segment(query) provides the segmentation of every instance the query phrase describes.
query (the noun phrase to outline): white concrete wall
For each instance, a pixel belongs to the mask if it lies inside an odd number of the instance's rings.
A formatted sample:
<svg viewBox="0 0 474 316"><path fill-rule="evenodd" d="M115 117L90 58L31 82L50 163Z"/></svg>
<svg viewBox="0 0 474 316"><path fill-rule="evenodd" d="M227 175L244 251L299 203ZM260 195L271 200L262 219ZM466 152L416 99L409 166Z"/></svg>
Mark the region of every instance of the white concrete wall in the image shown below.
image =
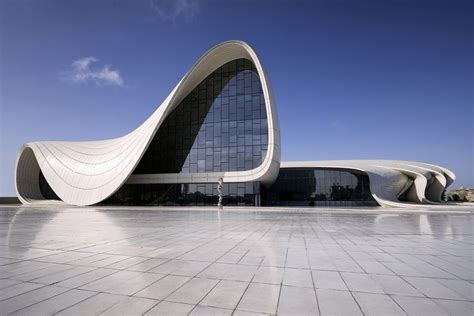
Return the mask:
<svg viewBox="0 0 474 316"><path fill-rule="evenodd" d="M265 184L273 182L278 174L280 162L280 128L274 98L268 76L255 51L247 44L241 41L229 41L220 44L211 49L193 66L154 113L137 129L122 137L108 140L85 142L39 142L27 143L21 148L17 161L15 179L17 195L24 204L33 203L42 199L38 184L38 173L40 168L51 187L63 202L75 205L89 205L99 203L113 194L126 182L132 183L207 182L217 182L221 176L225 182L242 182L259 181ZM240 58L246 58L253 62L260 77L267 112L268 126L268 149L261 165L253 169L245 171L146 175L131 175L163 121L198 84L219 67L228 62Z"/></svg>
<svg viewBox="0 0 474 316"><path fill-rule="evenodd" d="M150 117L134 131L122 137L107 140L84 142L34 142L23 145L17 159L15 182L17 194L22 203L38 203L44 200L39 189L38 176L40 168L51 187L61 200L69 204L78 205L89 205L99 203L113 194L125 183L216 183L221 176L225 182L246 182L257 181L270 185L278 175L280 164L280 127L274 97L268 75L256 53L249 45L241 41L227 41L216 46L203 55ZM269 132L269 140L267 153L261 165L251 170L244 171L196 173L131 175L148 147L155 134L165 119L198 84L223 64L239 58L246 58L253 62L260 76L266 106ZM359 160L339 161L307 161L282 163L282 167L328 167L353 169L366 172L370 179L371 192L381 206L412 206L412 203L425 204L440 203L443 190L455 180L455 174L443 167L419 162L383 160ZM405 189L410 178L414 180L414 184L409 190L407 196L410 203L398 201L398 196Z"/></svg>

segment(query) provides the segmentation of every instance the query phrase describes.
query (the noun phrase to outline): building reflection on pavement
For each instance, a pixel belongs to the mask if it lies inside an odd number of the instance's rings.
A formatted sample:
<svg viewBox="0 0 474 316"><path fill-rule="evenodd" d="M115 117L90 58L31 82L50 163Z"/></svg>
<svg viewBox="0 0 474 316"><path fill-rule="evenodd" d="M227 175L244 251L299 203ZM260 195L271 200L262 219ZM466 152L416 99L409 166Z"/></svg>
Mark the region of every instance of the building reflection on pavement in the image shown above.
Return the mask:
<svg viewBox="0 0 474 316"><path fill-rule="evenodd" d="M256 312L273 314L294 311L308 314L360 314L369 312L418 314L442 311L449 314L472 315L473 263L472 215L467 212L432 212L416 213L379 210L367 212L363 209L348 211L337 209L321 209L311 212L280 212L218 209L173 209L134 207L86 207L82 208L38 207L0 207L0 310L6 314L18 311L24 314L53 313L60 312L72 314L127 313L224 313Z"/></svg>

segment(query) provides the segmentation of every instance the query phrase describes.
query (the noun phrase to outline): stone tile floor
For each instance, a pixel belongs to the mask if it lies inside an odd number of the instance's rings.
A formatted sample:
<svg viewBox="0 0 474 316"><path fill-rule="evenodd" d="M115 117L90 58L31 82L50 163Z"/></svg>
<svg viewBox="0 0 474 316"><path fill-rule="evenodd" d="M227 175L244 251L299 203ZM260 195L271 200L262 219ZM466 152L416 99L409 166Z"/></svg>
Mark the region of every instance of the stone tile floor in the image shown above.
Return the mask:
<svg viewBox="0 0 474 316"><path fill-rule="evenodd" d="M62 315L186 315L406 315L474 315L473 218L469 211L463 214L443 212L424 213L388 212L376 208L364 213L361 209L349 212L320 209L314 212L202 211L191 208L167 211L159 208L108 208L10 207L0 206L0 314L29 315L57 314Z"/></svg>

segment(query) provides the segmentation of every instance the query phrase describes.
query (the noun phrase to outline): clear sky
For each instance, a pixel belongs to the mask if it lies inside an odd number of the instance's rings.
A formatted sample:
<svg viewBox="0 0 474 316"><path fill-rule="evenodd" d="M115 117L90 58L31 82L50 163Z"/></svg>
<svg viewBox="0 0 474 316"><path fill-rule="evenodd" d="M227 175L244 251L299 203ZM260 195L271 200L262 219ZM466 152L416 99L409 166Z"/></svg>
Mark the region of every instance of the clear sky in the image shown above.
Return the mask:
<svg viewBox="0 0 474 316"><path fill-rule="evenodd" d="M472 1L363 0L291 1L132 0L102 1L0 0L1 32L0 55L0 195L14 195L14 171L17 152L24 142L43 140L93 140L120 136L135 128L150 115L200 56L211 47L225 40L238 39L246 41L256 49L268 71L274 89L281 126L283 160L366 159L396 159L429 162L450 168L458 175L454 187L465 186L474 187L473 161L474 5Z"/></svg>

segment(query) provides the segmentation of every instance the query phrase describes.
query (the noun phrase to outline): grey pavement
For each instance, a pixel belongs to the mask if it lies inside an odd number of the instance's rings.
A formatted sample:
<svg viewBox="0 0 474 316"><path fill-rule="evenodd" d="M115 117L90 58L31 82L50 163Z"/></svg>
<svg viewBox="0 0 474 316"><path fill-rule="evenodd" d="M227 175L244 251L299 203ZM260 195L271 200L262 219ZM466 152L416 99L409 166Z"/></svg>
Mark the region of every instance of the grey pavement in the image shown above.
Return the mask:
<svg viewBox="0 0 474 316"><path fill-rule="evenodd" d="M221 211L211 208L105 207L36 207L0 206L0 315L303 315L474 315L474 265L473 212L467 209L409 211L386 210L381 208L300 210L292 209L225 208Z"/></svg>

